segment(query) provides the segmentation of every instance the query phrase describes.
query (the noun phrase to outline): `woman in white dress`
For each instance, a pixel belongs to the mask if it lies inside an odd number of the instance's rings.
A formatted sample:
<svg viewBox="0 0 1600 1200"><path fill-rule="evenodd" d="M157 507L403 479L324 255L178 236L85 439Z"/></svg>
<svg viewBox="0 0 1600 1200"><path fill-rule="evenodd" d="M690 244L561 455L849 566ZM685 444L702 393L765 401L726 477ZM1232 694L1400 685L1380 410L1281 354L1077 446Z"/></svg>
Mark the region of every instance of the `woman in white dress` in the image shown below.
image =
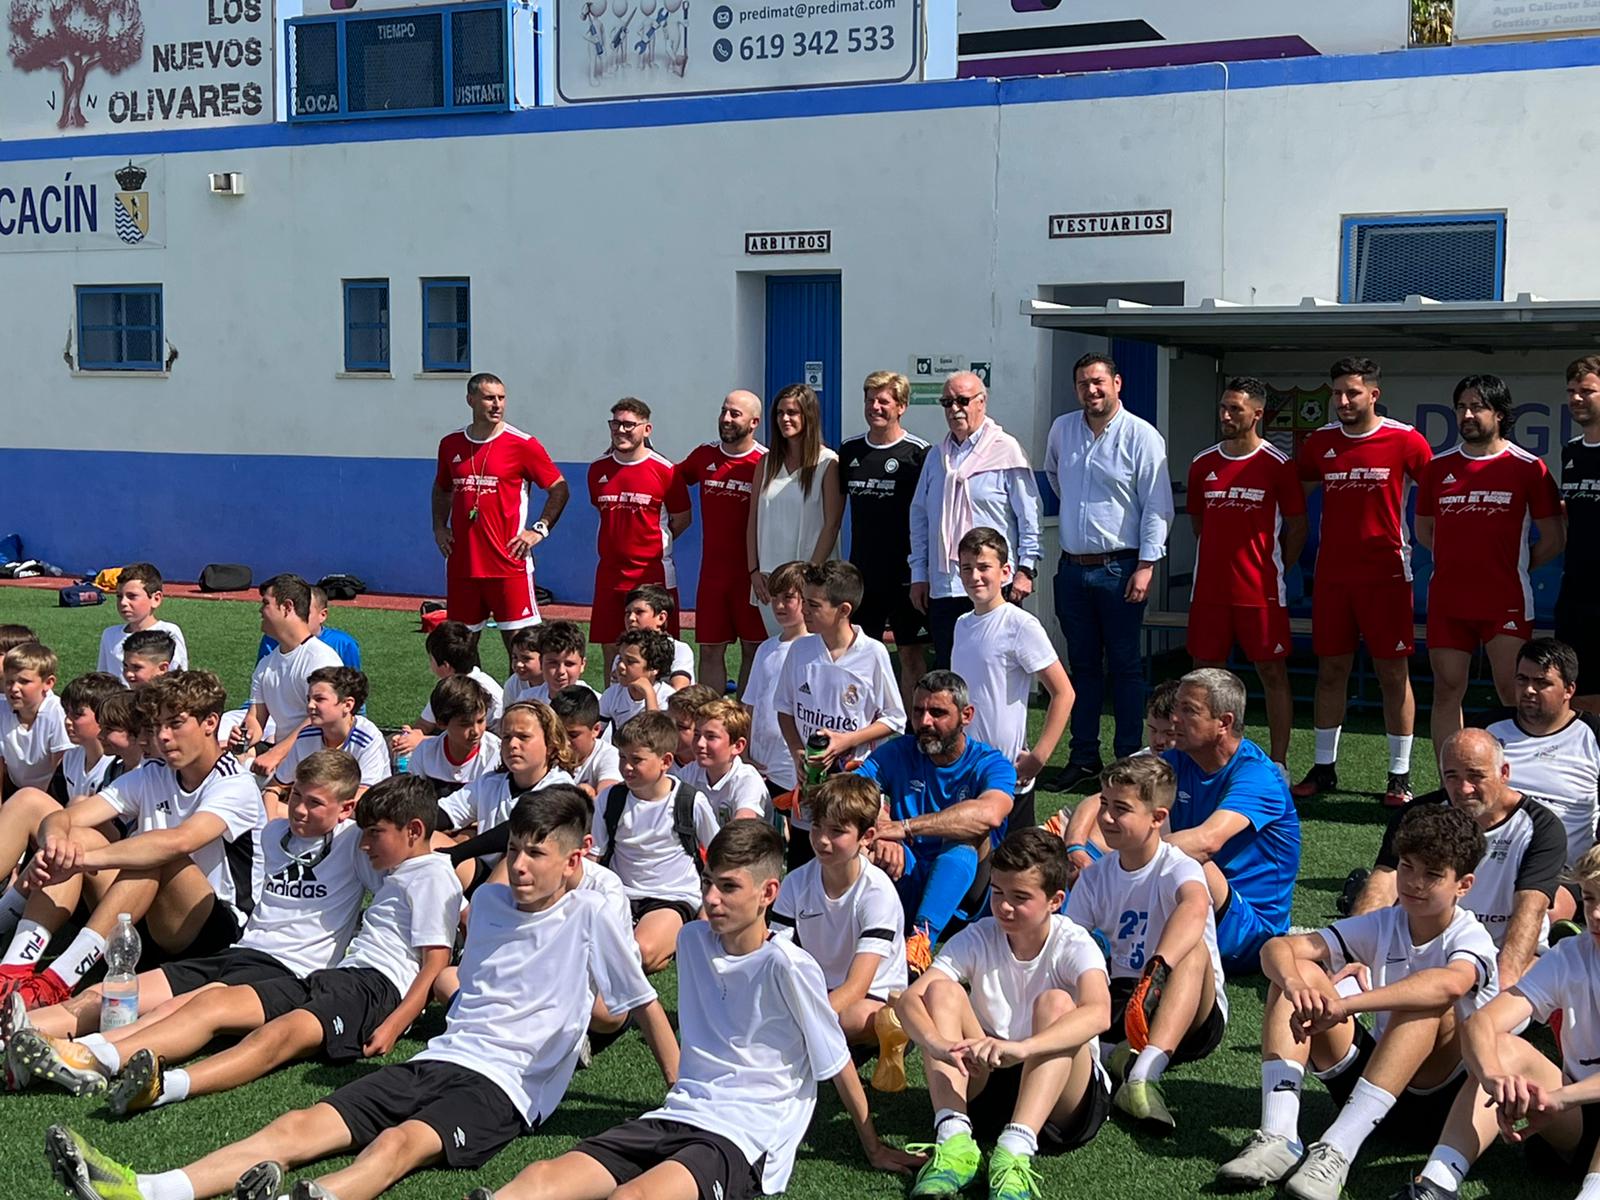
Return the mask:
<svg viewBox="0 0 1600 1200"><path fill-rule="evenodd" d="M768 574L782 563L799 560L818 564L835 556L844 507L836 453L822 444L820 406L815 392L806 384L792 384L780 391L772 403L769 424L771 445L758 476L747 528L747 553L753 596L771 633L778 632L769 609Z"/></svg>

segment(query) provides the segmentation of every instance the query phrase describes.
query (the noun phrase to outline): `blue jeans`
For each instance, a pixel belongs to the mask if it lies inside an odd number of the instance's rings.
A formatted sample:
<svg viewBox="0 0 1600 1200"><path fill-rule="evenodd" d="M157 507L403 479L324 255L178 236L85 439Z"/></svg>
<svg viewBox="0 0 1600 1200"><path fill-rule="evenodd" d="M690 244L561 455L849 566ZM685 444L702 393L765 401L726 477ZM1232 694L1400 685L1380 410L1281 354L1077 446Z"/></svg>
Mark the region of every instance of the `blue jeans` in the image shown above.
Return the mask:
<svg viewBox="0 0 1600 1200"><path fill-rule="evenodd" d="M1142 675L1140 639L1145 603L1132 604L1123 599L1127 580L1138 564L1135 559L1113 560L1099 566L1078 566L1062 555L1054 579L1054 602L1057 618L1068 646L1069 671L1076 696L1071 719L1069 763L1090 768L1101 763L1100 720L1109 677L1115 723L1114 750L1117 758L1135 753L1142 744L1145 689Z"/></svg>
<svg viewBox="0 0 1600 1200"><path fill-rule="evenodd" d="M895 885L905 911L907 936L922 928L928 932L930 943L937 943L944 929L958 915L971 916L960 912L962 903L975 884L979 865L977 847L967 843L918 840L906 845L904 872Z"/></svg>

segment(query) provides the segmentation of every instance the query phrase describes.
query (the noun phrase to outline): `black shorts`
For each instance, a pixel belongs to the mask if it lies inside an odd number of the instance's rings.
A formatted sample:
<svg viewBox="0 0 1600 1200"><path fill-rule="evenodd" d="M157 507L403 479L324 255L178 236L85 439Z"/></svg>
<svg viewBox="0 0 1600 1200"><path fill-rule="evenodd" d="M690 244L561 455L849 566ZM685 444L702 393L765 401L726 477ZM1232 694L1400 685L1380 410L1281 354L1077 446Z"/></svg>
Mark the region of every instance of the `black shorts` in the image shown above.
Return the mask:
<svg viewBox="0 0 1600 1200"><path fill-rule="evenodd" d="M864 586L862 604L852 615L852 621L871 637L882 642L885 626L892 630L896 646L928 643L930 639L925 614L916 609L909 597L909 579L877 578L863 572Z"/></svg>
<svg viewBox="0 0 1600 1200"><path fill-rule="evenodd" d="M1226 1018L1221 1007L1214 999L1211 1010L1200 1027L1190 1029L1170 1058L1170 1065L1199 1061L1207 1057L1220 1046L1226 1030ZM1124 1027L1126 1007L1138 980L1125 977L1111 980L1110 987L1112 1006L1112 1031L1121 1031Z"/></svg>
<svg viewBox="0 0 1600 1200"><path fill-rule="evenodd" d="M678 1121L638 1118L579 1142L573 1149L599 1163L621 1187L664 1162L675 1161L689 1171L696 1183L700 1200L745 1200L763 1195L761 1181L765 1156L752 1165L733 1142L717 1134Z"/></svg>
<svg viewBox="0 0 1600 1200"><path fill-rule="evenodd" d="M1038 1150L1040 1155L1057 1155L1075 1150L1089 1143L1109 1117L1112 1097L1108 1078L1097 1062L1093 1068L1084 1099L1064 1128L1047 1124L1038 1135ZM1012 1119L1018 1099L1023 1065L1017 1065L991 1071L984 1089L968 1102L968 1115L973 1127L974 1136L984 1141L994 1141Z"/></svg>
<svg viewBox="0 0 1600 1200"><path fill-rule="evenodd" d="M480 1073L452 1063L414 1060L381 1068L335 1091L322 1101L338 1112L357 1147L365 1147L386 1131L412 1119L426 1124L440 1136L444 1159L449 1167L463 1170L479 1168L512 1141L532 1130L500 1087Z"/></svg>
<svg viewBox="0 0 1600 1200"><path fill-rule="evenodd" d="M164 964L159 968L174 996L187 994L210 984L242 985L294 978L293 972L272 956L253 949L235 946L216 954L199 958L188 958Z"/></svg>
<svg viewBox="0 0 1600 1200"><path fill-rule="evenodd" d="M304 979L291 977L250 984L261 1002L266 1022L294 1011L306 1011L317 1017L323 1029L324 1057L337 1063L363 1058L363 1047L398 1006L401 998L392 981L375 968L330 968L313 972Z"/></svg>
<svg viewBox="0 0 1600 1200"><path fill-rule="evenodd" d="M1380 1127L1391 1137L1400 1136L1404 1141L1425 1140L1431 1145L1444 1125L1462 1084L1469 1081L1464 1064L1450 1080L1427 1092L1409 1088L1399 1097ZM1362 1076L1377 1045L1377 1040L1365 1024L1356 1019L1356 1058L1336 1076L1322 1080L1329 1094L1341 1108L1348 1102L1356 1083Z"/></svg>
<svg viewBox="0 0 1600 1200"><path fill-rule="evenodd" d="M1587 589L1564 574L1561 588L1554 610L1554 632L1557 639L1572 647L1578 656L1579 672L1577 695L1589 695L1600 691L1600 669L1593 664L1600 664L1600 605L1592 597L1583 594ZM1591 663L1588 677L1583 675L1584 663Z"/></svg>
<svg viewBox="0 0 1600 1200"><path fill-rule="evenodd" d="M188 946L169 952L160 946L150 931L145 920L141 919L136 926L141 939L142 952L139 967L140 971L156 969L168 963L186 959L206 958L219 954L235 945L243 933L243 925L233 909L218 897L214 897L212 908L199 930Z"/></svg>
<svg viewBox="0 0 1600 1200"><path fill-rule="evenodd" d="M699 913L699 905L690 905L685 902L649 897L647 898L630 898L630 904L633 926L637 926L644 916L651 912L659 910L668 910L676 912L684 924L690 923L696 919Z"/></svg>
<svg viewBox="0 0 1600 1200"><path fill-rule="evenodd" d="M1579 1140L1568 1157L1564 1157L1541 1137L1535 1136L1524 1143L1526 1159L1530 1165L1542 1173L1565 1179L1580 1180L1588 1173L1596 1151L1600 1146L1600 1104L1590 1103L1580 1107L1583 1125Z"/></svg>

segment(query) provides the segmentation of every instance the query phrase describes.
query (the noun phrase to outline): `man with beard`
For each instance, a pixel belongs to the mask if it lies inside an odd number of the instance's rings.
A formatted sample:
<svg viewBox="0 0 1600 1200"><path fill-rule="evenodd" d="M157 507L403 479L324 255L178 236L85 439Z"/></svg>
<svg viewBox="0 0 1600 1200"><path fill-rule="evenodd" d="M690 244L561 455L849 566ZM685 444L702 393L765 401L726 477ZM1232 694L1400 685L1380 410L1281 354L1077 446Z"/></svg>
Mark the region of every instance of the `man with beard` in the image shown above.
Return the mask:
<svg viewBox="0 0 1600 1200"><path fill-rule="evenodd" d="M1565 541L1558 488L1542 460L1508 441L1515 412L1509 387L1496 375L1473 375L1459 381L1452 396L1462 443L1436 457L1425 471L1419 489L1416 517L1417 540L1434 553L1434 569L1429 589L1427 639L1435 684L1430 724L1435 749L1463 725L1462 702L1468 685L1472 656L1483 644L1501 704L1515 705L1514 669L1520 647L1531 638L1534 604L1529 572L1560 554ZM1539 537L1530 550L1527 530L1531 521Z"/></svg>
<svg viewBox="0 0 1600 1200"><path fill-rule="evenodd" d="M699 647L699 681L722 695L727 686L726 649L737 636L742 646L737 686L742 695L755 652L766 635L761 616L750 601L749 575L746 571L745 542L753 480L767 449L754 437L761 418L761 400L749 390L734 390L725 397L718 418L718 441L700 444L676 469L685 488L701 487L702 550L696 602L696 640Z"/></svg>
<svg viewBox="0 0 1600 1200"><path fill-rule="evenodd" d="M908 963L914 972L925 970L931 961L929 950L958 915L973 915L987 891L989 851L1004 837L1017 786L1016 768L998 749L966 736L974 714L966 681L952 671L934 670L919 680L914 690L910 732L879 745L856 772L876 782L884 796L887 815L882 817L868 855L894 880L905 910Z"/></svg>
<svg viewBox="0 0 1600 1200"><path fill-rule="evenodd" d="M1368 358L1344 358L1330 367L1330 406L1335 419L1306 437L1296 459L1307 494L1322 486L1322 514L1312 600L1313 649L1319 660L1314 706L1315 752L1313 768L1291 791L1298 800L1338 789L1337 754L1356 649L1364 641L1380 685L1390 757L1384 804L1401 808L1411 800L1410 767L1415 711L1408 666L1414 649L1411 555L1406 523L1406 497L1431 459L1431 449L1417 429L1378 414L1380 367Z"/></svg>
<svg viewBox="0 0 1600 1200"><path fill-rule="evenodd" d="M1593 582L1600 577L1600 355L1575 359L1567 368L1567 401L1570 415L1581 432L1561 449L1561 488L1565 509L1567 534L1561 588L1555 611L1555 637L1575 649L1579 665L1589 660L1591 676L1574 680L1573 707L1600 714L1600 602Z"/></svg>
<svg viewBox="0 0 1600 1200"><path fill-rule="evenodd" d="M1235 642L1240 645L1262 682L1270 736L1270 758L1286 770L1294 706L1287 667L1291 644L1285 580L1286 567L1297 560L1306 538L1305 498L1292 461L1259 434L1267 397L1263 381L1243 376L1227 381L1217 409L1223 441L1194 457L1188 477L1188 510L1198 543L1186 645L1197 666L1224 666Z"/></svg>

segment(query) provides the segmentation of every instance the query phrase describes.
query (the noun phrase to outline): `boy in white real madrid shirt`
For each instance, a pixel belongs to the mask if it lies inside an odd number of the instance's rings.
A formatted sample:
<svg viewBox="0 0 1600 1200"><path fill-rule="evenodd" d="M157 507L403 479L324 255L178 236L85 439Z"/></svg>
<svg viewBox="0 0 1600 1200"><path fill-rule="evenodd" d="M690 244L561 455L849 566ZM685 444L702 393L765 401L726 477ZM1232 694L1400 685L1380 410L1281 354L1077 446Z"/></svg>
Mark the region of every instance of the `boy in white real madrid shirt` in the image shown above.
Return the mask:
<svg viewBox="0 0 1600 1200"><path fill-rule="evenodd" d="M782 836L767 822L743 819L724 827L707 850L706 921L685 926L678 944L681 1068L662 1105L637 1119L585 1140L559 1159L534 1164L498 1190L476 1189L470 1200L602 1200L626 1185L652 1200L743 1199L786 1189L797 1148L812 1120L818 1079L832 1079L870 1163L881 1170L906 1171L920 1160L879 1142L861 1086L815 961L786 939L771 938L765 917L778 893L783 861Z"/></svg>
<svg viewBox="0 0 1600 1200"><path fill-rule="evenodd" d="M362 671L343 666L319 668L308 677L308 724L297 736L265 790L269 810L281 803L295 779L297 764L309 755L322 750L341 750L357 760L360 770L360 787L362 791L392 774L389 752L380 730L362 712L369 694L368 680Z"/></svg>
<svg viewBox="0 0 1600 1200"><path fill-rule="evenodd" d="M998 1137L987 1170L990 1197L1039 1195L1034 1156L1071 1152L1092 1140L1109 1115L1111 1092L1098 1056L1098 1038L1110 1025L1111 1003L1104 957L1087 932L1060 912L1068 866L1061 840L1037 827L1011 832L993 853L991 916L971 924L945 943L929 968L895 1004L907 1035L923 1049L935 1127L933 1153L912 1186L912 1196L955 1195L977 1177L982 1157L977 1138Z"/></svg>
<svg viewBox="0 0 1600 1200"><path fill-rule="evenodd" d="M16 931L0 972L0 992L18 991L29 1010L65 1001L103 957L105 944L124 912L138 921L144 942L171 956L213 954L237 941L263 881L258 841L266 819L259 788L242 766L217 743L215 732L226 698L218 678L206 670L171 673L148 686L149 708L157 714L154 737L164 760L148 762L98 792L45 819L38 834L40 849L28 871L35 889ZM43 948L84 898L92 909L86 925L50 967L36 970ZM137 822L132 835L110 843L96 828L122 817Z"/></svg>
<svg viewBox="0 0 1600 1200"><path fill-rule="evenodd" d="M1158 1083L1167 1066L1204 1059L1219 1046L1226 1028L1228 1008L1210 893L1201 866L1161 836L1176 793L1176 778L1169 764L1154 755L1137 755L1113 763L1102 773L1099 828L1111 852L1080 872L1065 909L1068 916L1086 929L1099 931L1109 949L1113 1028L1129 1033L1112 1058L1113 1073L1125 1075L1113 1097L1113 1106L1139 1121L1170 1130L1176 1125Z"/></svg>
<svg viewBox="0 0 1600 1200"><path fill-rule="evenodd" d="M139 1021L100 1033L100 988L95 986L59 1005L28 1014L31 1037L13 1036L9 1059L19 1080L44 1079L79 1095L105 1091L105 1079L151 1034L162 1055L193 1054L213 1036L187 1007L214 985L234 985L301 977L338 961L357 926L371 873L360 870L360 830L350 818L360 777L356 761L341 751L321 751L302 760L285 819L270 821L261 835L265 877L261 893L238 943L214 955L176 960L138 975ZM185 1043L193 1033L200 1036L182 1052L160 1040L175 1035Z"/></svg>
<svg viewBox="0 0 1600 1200"><path fill-rule="evenodd" d="M440 1163L461 1171L481 1166L506 1145L551 1117L571 1080L595 998L634 1017L669 1083L678 1077L678 1051L664 1012L642 973L626 929L598 893L572 887L583 853L585 807L575 792L559 787L524 798L512 812L508 856L510 884L483 887L472 908L460 972L462 985L447 1014L445 1029L411 1060L371 1072L310 1107L283 1115L257 1133L183 1168L153 1175L137 1174L58 1125L46 1133L46 1149L55 1177L78 1199L139 1197L143 1200L188 1200L227 1194L257 1200L289 1195L298 1200L371 1200L417 1169ZM287 1170L360 1147L352 1163L329 1175L287 1186Z"/></svg>
<svg viewBox="0 0 1600 1200"><path fill-rule="evenodd" d="M1262 1120L1239 1154L1217 1169L1217 1183L1222 1187L1257 1188L1280 1182L1291 1200L1336 1200L1365 1139L1392 1114L1399 1114L1392 1129L1437 1129L1461 1082L1460 1024L1497 992L1494 943L1480 921L1457 903L1473 886L1472 871L1484 853L1485 836L1472 819L1454 808L1429 805L1409 812L1396 838L1399 903L1316 931L1273 938L1263 949L1260 966L1270 982L1262 1023ZM1301 1086L1309 1065L1340 1106L1337 1118L1317 1142L1302 1150L1299 1132ZM1355 1018L1364 1011L1375 1014L1371 1030Z"/></svg>
<svg viewBox="0 0 1600 1200"><path fill-rule="evenodd" d="M1471 1079L1457 1097L1439 1141L1417 1178L1394 1193L1392 1200L1454 1200L1471 1166L1500 1138L1526 1147L1531 1166L1539 1158L1560 1177L1582 1181L1576 1200L1600 1200L1600 848L1590 848L1573 867L1570 879L1580 888L1589 928L1553 946L1516 984L1493 999L1466 1022L1461 1043ZM1555 1063L1517 1034L1532 1020L1555 1025L1559 1013L1561 1064Z"/></svg>

